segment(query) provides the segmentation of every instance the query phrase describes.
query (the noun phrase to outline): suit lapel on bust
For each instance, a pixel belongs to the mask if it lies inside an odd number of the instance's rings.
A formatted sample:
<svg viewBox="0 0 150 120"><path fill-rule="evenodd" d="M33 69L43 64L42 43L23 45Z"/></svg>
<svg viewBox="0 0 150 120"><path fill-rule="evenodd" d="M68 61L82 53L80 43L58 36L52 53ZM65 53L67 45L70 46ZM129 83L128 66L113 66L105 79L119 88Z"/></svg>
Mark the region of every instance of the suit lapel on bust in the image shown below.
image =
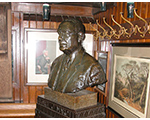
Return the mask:
<svg viewBox="0 0 150 120"><path fill-rule="evenodd" d="M63 75L62 79L64 80L63 83L64 81L64 85L62 89L63 89L62 92L64 92L66 87L67 87L68 82L73 79L72 78L75 74L76 76L78 71L79 72L78 70L79 68L82 69L81 67L83 67L79 64L81 64L83 56L84 56L84 51L81 51L76 57L72 64L70 66L67 72Z"/></svg>
<svg viewBox="0 0 150 120"><path fill-rule="evenodd" d="M60 76L61 69L63 62L61 61L64 61L65 55L63 55L60 59L60 61L54 66L54 70L52 70L56 72L52 75L52 79L51 79L53 82L53 87L57 85L56 84Z"/></svg>

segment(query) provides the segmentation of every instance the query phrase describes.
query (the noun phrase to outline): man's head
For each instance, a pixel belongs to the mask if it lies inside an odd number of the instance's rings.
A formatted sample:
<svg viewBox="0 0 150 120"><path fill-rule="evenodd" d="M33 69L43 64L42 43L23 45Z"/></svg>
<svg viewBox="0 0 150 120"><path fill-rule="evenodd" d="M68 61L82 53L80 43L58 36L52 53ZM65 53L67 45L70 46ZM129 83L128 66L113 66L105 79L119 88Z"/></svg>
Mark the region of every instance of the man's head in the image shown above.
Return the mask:
<svg viewBox="0 0 150 120"><path fill-rule="evenodd" d="M48 51L47 50L43 50L43 54L44 56L48 56Z"/></svg>
<svg viewBox="0 0 150 120"><path fill-rule="evenodd" d="M62 22L59 26L57 31L59 35L58 41L59 39L59 44L60 50L64 52L65 53L71 53L77 49L80 47L78 46L81 46L83 41L85 38L85 28L81 21L80 21L76 19L66 19L66 20Z"/></svg>

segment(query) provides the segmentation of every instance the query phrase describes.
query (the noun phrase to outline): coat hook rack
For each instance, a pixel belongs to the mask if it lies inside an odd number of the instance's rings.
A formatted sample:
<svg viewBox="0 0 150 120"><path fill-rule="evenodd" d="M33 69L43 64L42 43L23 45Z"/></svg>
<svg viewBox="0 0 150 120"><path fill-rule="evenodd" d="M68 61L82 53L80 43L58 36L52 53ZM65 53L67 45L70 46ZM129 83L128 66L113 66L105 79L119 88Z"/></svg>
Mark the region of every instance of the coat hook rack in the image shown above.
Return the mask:
<svg viewBox="0 0 150 120"><path fill-rule="evenodd" d="M100 34L101 33L97 30L99 29L94 28L91 23L92 22L89 22L90 26L96 31L96 36L94 36L94 39L97 40L99 38Z"/></svg>
<svg viewBox="0 0 150 120"><path fill-rule="evenodd" d="M97 28L100 28L101 29L101 33L100 31L92 26L90 22L90 26L96 31L96 37L95 37L96 39L100 37L101 39L102 40L106 38L107 39L111 39L113 37L117 39L120 39L121 36L129 38L134 34L135 36L138 32L140 33L140 37L144 38L147 32L150 34L150 22L148 25L148 22L143 18L139 16L136 12L137 9L135 7L133 10L136 17L137 17L144 22L145 25L142 27L140 27L137 25L132 24L136 22L134 22L132 23L123 16L123 12L120 12L121 18L125 21L130 25L130 28L127 29L120 24L114 19L114 15L111 15L111 18L114 23L119 27L119 30L118 31L110 26L106 21L106 19L107 18L103 17L103 21L106 26L110 29L109 31L107 30L98 23L98 20L96 20L96 22Z"/></svg>
<svg viewBox="0 0 150 120"><path fill-rule="evenodd" d="M96 20L96 24L104 31L102 32L101 31L99 35L101 39L104 39L108 32L108 31L105 30L98 22L98 20ZM102 35L100 34L102 33Z"/></svg>
<svg viewBox="0 0 150 120"><path fill-rule="evenodd" d="M121 16L121 18L127 22L127 23L131 25L131 27L128 34L127 29L124 28L124 34L126 34L126 37L129 38L130 38L133 33L137 34L135 33L135 29L136 29L132 23L123 17L123 12L120 12Z"/></svg>
<svg viewBox="0 0 150 120"><path fill-rule="evenodd" d="M139 30L142 28L137 25L135 26L140 34L143 34L139 36L143 37L141 38L145 37L145 35L149 30L150 25L148 25L147 21L138 15L136 12L136 10L138 9L134 8L134 14L146 24L143 26L144 31L143 29L143 31Z"/></svg>
<svg viewBox="0 0 150 120"><path fill-rule="evenodd" d="M114 37L118 39L122 36L121 35L125 34L124 33L124 27L123 27L118 23L114 20L113 15L111 15L111 18L114 23L119 27L119 31L117 32L120 34L116 34L115 32ZM115 29L115 31L116 31L116 30Z"/></svg>
<svg viewBox="0 0 150 120"><path fill-rule="evenodd" d="M113 29L110 25L106 23L105 19L107 18L103 17L103 21L107 27L109 27L111 29L110 34L108 34L105 36L109 38L107 39L111 39L111 37L115 34L116 30Z"/></svg>

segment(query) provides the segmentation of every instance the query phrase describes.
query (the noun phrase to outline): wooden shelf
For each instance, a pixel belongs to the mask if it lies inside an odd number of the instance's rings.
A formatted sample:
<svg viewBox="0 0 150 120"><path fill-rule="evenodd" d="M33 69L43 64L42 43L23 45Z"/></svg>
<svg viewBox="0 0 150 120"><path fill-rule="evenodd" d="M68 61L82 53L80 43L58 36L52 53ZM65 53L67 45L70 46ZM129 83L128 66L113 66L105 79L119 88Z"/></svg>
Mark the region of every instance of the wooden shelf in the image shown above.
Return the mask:
<svg viewBox="0 0 150 120"><path fill-rule="evenodd" d="M0 118L34 118L35 114L35 112L36 104L32 104L16 103L1 103L0 106Z"/></svg>

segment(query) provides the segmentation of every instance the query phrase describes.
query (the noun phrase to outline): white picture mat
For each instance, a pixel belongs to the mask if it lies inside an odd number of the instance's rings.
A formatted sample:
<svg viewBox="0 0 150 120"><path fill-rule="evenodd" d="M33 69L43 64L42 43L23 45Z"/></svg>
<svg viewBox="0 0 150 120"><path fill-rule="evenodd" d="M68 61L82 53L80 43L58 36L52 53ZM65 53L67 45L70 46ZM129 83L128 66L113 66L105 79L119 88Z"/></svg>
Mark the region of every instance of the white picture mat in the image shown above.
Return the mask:
<svg viewBox="0 0 150 120"><path fill-rule="evenodd" d="M31 83L47 83L48 79L48 74L34 74L36 73L35 70L35 66L36 62L35 64L36 60L35 62L36 48L36 40L40 40L53 41L57 41L57 40L58 36L59 35L55 32L42 32L38 31L40 32L28 32L28 47L27 45L28 53L28 75L27 79L28 81L26 82ZM56 57L57 57L63 53L60 50L59 52L59 47L58 42L56 42ZM52 50L51 52L53 52Z"/></svg>
<svg viewBox="0 0 150 120"><path fill-rule="evenodd" d="M114 97L115 83L116 69L116 64L119 64L115 62L118 60L116 59L120 59L118 58L123 59L127 59L128 58L130 60L137 60L141 62L144 62L149 63L149 71L150 69L150 59L148 60L149 59L145 59L139 58L141 59L137 58L134 58L121 56L117 56L115 53L114 58L114 69L113 73L114 71L113 75L114 73L113 78L113 85L112 89L113 87L112 91L111 100L117 103L125 108L130 111L134 111L132 112L138 116L143 117L141 118L146 117L147 104L148 102L147 103L148 99L148 92L147 92L146 96L145 107L144 112L145 110L144 114L132 107L126 104L120 100L118 98ZM147 91L149 91L149 86L150 76L149 76L147 86L146 92ZM150 74L150 72L148 73Z"/></svg>
<svg viewBox="0 0 150 120"><path fill-rule="evenodd" d="M27 64L28 62L27 70L28 74L27 72L27 83L47 83L48 81L48 79L49 75L47 74L35 74L35 64L36 60L35 62L36 46L36 41L39 40L53 41L57 41L56 44L56 57L57 57L62 54L63 54L63 52L59 50L58 37L58 33L56 32L52 32L48 30L42 30L34 29L30 30L29 28L29 30L27 29L25 33L25 39L29 40L27 41L29 42L25 45L25 49L29 50L28 51ZM93 56L93 35L91 34L86 34L86 37L83 43L83 45L86 51L87 52L91 55ZM53 52L52 50L51 52Z"/></svg>
<svg viewBox="0 0 150 120"><path fill-rule="evenodd" d="M150 60L150 53L149 55L150 47L133 47L115 46L111 46L111 53L110 57L111 55L110 64L111 68L110 79L109 97L109 101L108 106L115 110L116 111L121 115L124 117L132 118L135 117L150 117L150 98L149 100L150 93L149 91L150 87L150 83L148 82L150 82L148 79L147 93L148 91L147 96L147 100L145 111L146 109L145 114L139 113L141 114L136 113L136 110L133 108L131 108L130 110L125 106L123 106L121 102L121 105L116 98L115 100L115 97L112 97L112 93L114 92L113 87L114 89L114 77L113 79L114 75L114 68L116 63L114 64L116 54L117 55L122 56L126 56L140 58L149 58ZM130 106L128 107L130 108Z"/></svg>

